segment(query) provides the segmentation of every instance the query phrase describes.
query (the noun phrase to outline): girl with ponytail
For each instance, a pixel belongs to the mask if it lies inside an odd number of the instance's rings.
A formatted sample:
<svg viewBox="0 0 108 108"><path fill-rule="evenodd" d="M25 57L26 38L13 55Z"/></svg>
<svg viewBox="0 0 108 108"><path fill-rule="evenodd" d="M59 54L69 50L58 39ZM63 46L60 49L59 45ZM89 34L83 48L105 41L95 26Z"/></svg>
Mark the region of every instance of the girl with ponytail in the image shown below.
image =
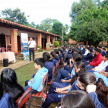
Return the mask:
<svg viewBox="0 0 108 108"><path fill-rule="evenodd" d="M56 54L53 50L50 54L50 56L52 59L55 66L56 66L56 64L58 61L58 59Z"/></svg>
<svg viewBox="0 0 108 108"><path fill-rule="evenodd" d="M85 72L87 73L84 73L78 76L77 81L74 82L70 89L70 91L75 90L82 90L88 92L89 96L90 96L94 103L96 108L108 108L108 89L104 83L104 81L100 78L99 77L98 82L96 82L96 78L94 74L89 72Z"/></svg>

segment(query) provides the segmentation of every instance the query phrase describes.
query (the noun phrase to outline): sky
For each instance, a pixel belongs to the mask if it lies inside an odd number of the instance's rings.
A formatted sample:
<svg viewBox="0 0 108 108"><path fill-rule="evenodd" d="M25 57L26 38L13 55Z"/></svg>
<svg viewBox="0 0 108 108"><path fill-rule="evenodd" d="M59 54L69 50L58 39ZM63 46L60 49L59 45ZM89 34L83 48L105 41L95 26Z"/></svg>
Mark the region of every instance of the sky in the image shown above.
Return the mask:
<svg viewBox="0 0 108 108"><path fill-rule="evenodd" d="M29 17L27 18L30 23L33 22L35 22L35 24L40 24L42 20L46 19L47 18L56 19L63 23L64 24L72 25L71 24L69 14L69 13L71 9L72 4L74 1L79 2L79 0L0 0L0 13L1 15L1 11L7 8L15 9L16 8L20 8L21 10L21 11L25 12L26 17L27 16L29 15Z"/></svg>

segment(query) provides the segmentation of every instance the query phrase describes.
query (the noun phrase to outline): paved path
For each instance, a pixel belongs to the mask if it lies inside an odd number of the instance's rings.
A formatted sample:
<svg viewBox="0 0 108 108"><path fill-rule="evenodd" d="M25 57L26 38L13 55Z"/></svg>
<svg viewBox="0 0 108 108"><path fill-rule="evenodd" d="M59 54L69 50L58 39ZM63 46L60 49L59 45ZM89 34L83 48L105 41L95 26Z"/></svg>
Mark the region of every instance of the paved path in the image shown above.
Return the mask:
<svg viewBox="0 0 108 108"><path fill-rule="evenodd" d="M23 61L19 61L13 64L9 64L9 66L8 67L4 67L0 66L0 75L2 71L2 70L6 68L9 68L16 69L28 64L32 63L34 61L29 61L28 59L27 61L21 60ZM35 58L42 57L43 52L40 52L35 54ZM43 51L46 52L52 52L50 51Z"/></svg>

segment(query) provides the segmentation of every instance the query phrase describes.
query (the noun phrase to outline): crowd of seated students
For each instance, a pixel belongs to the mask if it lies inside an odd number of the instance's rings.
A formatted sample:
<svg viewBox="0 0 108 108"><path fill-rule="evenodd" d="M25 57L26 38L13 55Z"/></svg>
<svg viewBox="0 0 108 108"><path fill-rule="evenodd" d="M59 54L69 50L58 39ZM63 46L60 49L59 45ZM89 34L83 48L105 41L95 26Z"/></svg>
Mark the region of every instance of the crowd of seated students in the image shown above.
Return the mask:
<svg viewBox="0 0 108 108"><path fill-rule="evenodd" d="M34 67L38 70L32 77L32 78L25 81L25 86L24 88L20 85L17 82L17 77L14 70L13 70L9 68L3 70L1 74L0 89L0 99L1 97L0 104L0 108L14 108L16 103L15 103L18 98L29 88L32 87L32 93L37 93L43 90L42 80L43 76L48 72L48 81L49 83L52 79L52 70L55 65L56 68L56 64L61 60L60 65L63 64L63 68L59 69L57 74L56 76L56 80L50 85L47 96L42 106L42 108L48 108L52 102L61 102L61 105L56 107L59 108L108 108L108 56L108 52L107 52L105 47L104 46L100 46L96 47L87 45L88 46L82 45L84 46L75 45L77 46L69 47L71 46L62 47L53 51L49 53L48 52L44 52L42 58L38 58L34 60ZM23 105L22 108L25 108L25 105Z"/></svg>

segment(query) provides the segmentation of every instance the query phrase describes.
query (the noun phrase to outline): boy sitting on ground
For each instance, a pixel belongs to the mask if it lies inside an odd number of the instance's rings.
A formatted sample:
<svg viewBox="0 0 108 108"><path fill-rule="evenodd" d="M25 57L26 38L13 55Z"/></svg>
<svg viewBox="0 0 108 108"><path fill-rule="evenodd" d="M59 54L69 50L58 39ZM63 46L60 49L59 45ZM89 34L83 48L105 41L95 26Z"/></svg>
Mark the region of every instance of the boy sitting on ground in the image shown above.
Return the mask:
<svg viewBox="0 0 108 108"><path fill-rule="evenodd" d="M43 89L42 82L43 76L46 75L46 74L48 71L49 70L44 67L45 61L44 62L43 58L36 58L38 59L34 60L35 64L34 65L35 68L39 70L37 72L34 77L35 78L33 78L30 80L25 81L25 85L24 89L25 91L32 86L32 94L34 92L35 93L39 92Z"/></svg>

